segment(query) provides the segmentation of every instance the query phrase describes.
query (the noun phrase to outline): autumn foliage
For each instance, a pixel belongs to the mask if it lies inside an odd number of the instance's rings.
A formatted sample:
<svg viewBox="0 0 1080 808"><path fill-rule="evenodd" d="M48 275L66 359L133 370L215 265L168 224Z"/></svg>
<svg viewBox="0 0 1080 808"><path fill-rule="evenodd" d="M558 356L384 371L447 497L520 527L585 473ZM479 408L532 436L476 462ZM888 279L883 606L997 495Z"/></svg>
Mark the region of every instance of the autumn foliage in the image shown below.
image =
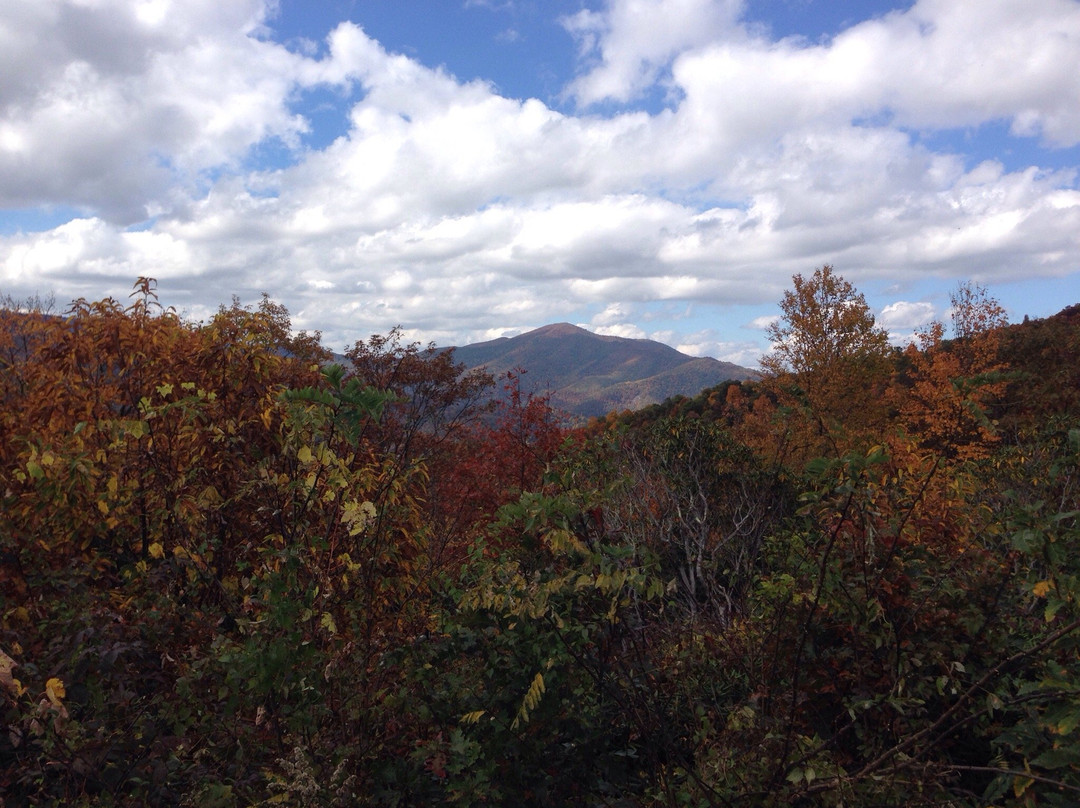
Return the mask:
<svg viewBox="0 0 1080 808"><path fill-rule="evenodd" d="M62 312L8 299L0 315L0 805L973 805L1074 805L1080 797L1080 400L1076 397L1080 323L1074 314L1010 327L999 304L980 286L958 287L949 325L932 323L911 347L892 348L855 287L824 266L785 294L763 378L570 429L543 397L522 394L519 373L500 380L458 367L451 352L404 342L400 330L356 343L337 366L316 335L292 333L287 310L267 298L252 309L234 302L206 322L189 322L158 304L153 281L140 278L129 301L77 301Z"/></svg>

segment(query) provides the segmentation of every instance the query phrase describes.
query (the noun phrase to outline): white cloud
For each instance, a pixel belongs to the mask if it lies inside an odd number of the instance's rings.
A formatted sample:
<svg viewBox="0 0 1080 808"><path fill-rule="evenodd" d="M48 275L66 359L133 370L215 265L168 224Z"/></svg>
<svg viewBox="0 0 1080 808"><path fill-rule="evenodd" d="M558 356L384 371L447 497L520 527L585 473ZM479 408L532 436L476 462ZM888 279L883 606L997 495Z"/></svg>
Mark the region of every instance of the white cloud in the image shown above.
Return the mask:
<svg viewBox="0 0 1080 808"><path fill-rule="evenodd" d="M695 333L680 335L672 334L665 339L680 351L694 357L711 357L745 367L756 368L763 352L761 346L751 341L733 341L724 339L720 333L713 329L706 329ZM660 339L666 335L659 334L653 339Z"/></svg>
<svg viewBox="0 0 1080 808"><path fill-rule="evenodd" d="M780 315L765 315L753 319L747 326L752 329L765 331L780 320Z"/></svg>
<svg viewBox="0 0 1080 808"><path fill-rule="evenodd" d="M652 86L677 54L689 48L703 45L718 37L737 31L736 21L742 6L741 0L613 0L602 13L586 9L563 19L563 26L578 40L580 56L592 68L572 83L568 90L579 102L586 105L609 99L625 102L636 98Z"/></svg>
<svg viewBox="0 0 1080 808"><path fill-rule="evenodd" d="M289 51L267 35L268 6L257 0L124 3L13 0L0 13L0 206L66 205L87 211L82 217L43 232L0 236L0 277L8 290L35 292L43 282L67 290L125 295L135 275L156 275L163 292L203 312L233 292L248 300L264 290L288 305L298 326L322 329L332 347L400 323L420 338L460 344L576 316L589 304L600 309L590 327L622 335L644 335L645 303L667 301L722 305L776 302L792 276L829 262L856 284L904 276L1006 280L1021 274L1064 275L1080 267L1080 198L1075 171L1011 170L993 160L970 166L962 154L931 150L911 131L1008 121L1013 130L1065 145L1080 142L1080 4L1068 0L968 3L922 0L909 9L856 25L825 42L773 41L738 24L739 2L614 0L601 11L584 11L564 23L578 39L588 67L567 89L581 102L629 102L622 113L573 115L531 100L505 99L486 82L465 82L386 49L351 22L329 31L324 54ZM299 146L308 122L296 112L298 92L325 84L341 89L348 130L324 149ZM672 332L664 338L686 349L752 365L762 349L721 331ZM291 146L295 165L249 168L250 149L275 139ZM657 87L675 91L668 109L654 114L633 109L633 101ZM894 303L881 312L899 334L927 303ZM150 212L158 217L137 233L124 229Z"/></svg>
<svg viewBox="0 0 1080 808"><path fill-rule="evenodd" d="M884 328L890 330L906 329L911 330L927 325L935 319L936 315L935 307L931 303L923 301L919 302L898 301L885 306L878 317L878 324Z"/></svg>
<svg viewBox="0 0 1080 808"><path fill-rule="evenodd" d="M877 324L888 332L890 343L902 346L915 341L917 332L938 318L935 305L925 301L912 302L906 301L898 301L882 307L877 319Z"/></svg>
<svg viewBox="0 0 1080 808"><path fill-rule="evenodd" d="M268 5L260 0L187 0L181 3L102 0L98 2L11 0L0 6L0 173L0 206L19 207L53 204L74 205L123 223L144 219L154 208L169 208L211 181L205 172L226 168L237 169L252 147L275 137L294 148L308 124L288 107L292 92L313 72L309 61L262 37ZM326 65L322 73L333 78L334 70Z"/></svg>
<svg viewBox="0 0 1080 808"><path fill-rule="evenodd" d="M595 327L593 330L598 334L606 336L612 336L631 339L646 339L650 337L642 328L632 323L613 323L607 325Z"/></svg>
<svg viewBox="0 0 1080 808"><path fill-rule="evenodd" d="M713 40L701 47L685 49L673 63L673 81L687 96L678 113L696 124L711 126L722 142L741 145L814 123L844 126L854 120L881 117L892 125L932 128L974 126L1004 118L1010 120L1015 134L1042 135L1057 146L1080 143L1080 110L1074 102L1080 94L1080 74L1073 68L1080 46L1080 7L1072 0L991 0L976 4L942 0L922 0L909 9L855 25L825 43L809 45L795 39L774 43L757 38Z"/></svg>
<svg viewBox="0 0 1080 808"><path fill-rule="evenodd" d="M622 303L610 303L600 312L591 318L590 322L590 326L595 329L596 328L616 325L637 313L632 308Z"/></svg>
<svg viewBox="0 0 1080 808"><path fill-rule="evenodd" d="M5 240L0 251L0 277L9 283L27 277L45 280L69 280L74 272L76 280L104 282L114 291L125 290L146 266L154 266L157 278L164 280L191 274L191 254L188 245L166 233L157 233L145 231L120 232L99 218L73 220L42 234L15 236Z"/></svg>

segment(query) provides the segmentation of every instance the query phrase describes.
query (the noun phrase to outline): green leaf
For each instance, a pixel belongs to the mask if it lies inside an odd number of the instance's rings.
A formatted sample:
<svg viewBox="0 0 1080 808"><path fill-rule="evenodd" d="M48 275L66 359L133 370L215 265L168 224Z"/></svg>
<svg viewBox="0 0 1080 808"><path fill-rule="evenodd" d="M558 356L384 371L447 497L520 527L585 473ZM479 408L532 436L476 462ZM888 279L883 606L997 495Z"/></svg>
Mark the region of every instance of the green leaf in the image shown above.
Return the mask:
<svg viewBox="0 0 1080 808"><path fill-rule="evenodd" d="M1013 534L1012 541L1013 547L1020 552L1029 553L1035 551L1043 544L1041 532L1035 530L1028 529L1018 531Z"/></svg>
<svg viewBox="0 0 1080 808"><path fill-rule="evenodd" d="M1072 766L1080 765L1080 748L1070 747L1063 747L1048 750L1031 761L1030 766L1046 769L1057 769Z"/></svg>
<svg viewBox="0 0 1080 808"><path fill-rule="evenodd" d="M1059 611L1065 603L1063 599L1055 598L1048 601L1047 605L1044 612L1044 616L1045 622L1049 623L1053 621Z"/></svg>

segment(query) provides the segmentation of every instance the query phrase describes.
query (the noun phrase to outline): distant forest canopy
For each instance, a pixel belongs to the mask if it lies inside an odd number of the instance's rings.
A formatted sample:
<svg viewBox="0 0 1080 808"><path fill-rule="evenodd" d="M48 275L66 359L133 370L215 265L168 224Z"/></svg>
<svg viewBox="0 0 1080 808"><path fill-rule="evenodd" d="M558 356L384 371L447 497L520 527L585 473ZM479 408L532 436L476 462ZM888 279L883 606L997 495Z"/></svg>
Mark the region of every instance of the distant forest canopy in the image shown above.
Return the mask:
<svg viewBox="0 0 1080 808"><path fill-rule="evenodd" d="M158 303L153 280L141 278L128 302L79 300L59 314L48 301L5 301L0 308L0 797L4 805L620 805L625 806L1076 805L1080 792L1080 307L1011 326L987 289L964 283L953 294L950 323L930 323L907 348L891 347L856 288L826 266L791 281L760 376L570 428L546 397L523 390L520 375L467 371L449 351L404 342L398 330L357 343L335 364L317 334L295 333L281 304L225 305L207 322L189 323Z"/></svg>

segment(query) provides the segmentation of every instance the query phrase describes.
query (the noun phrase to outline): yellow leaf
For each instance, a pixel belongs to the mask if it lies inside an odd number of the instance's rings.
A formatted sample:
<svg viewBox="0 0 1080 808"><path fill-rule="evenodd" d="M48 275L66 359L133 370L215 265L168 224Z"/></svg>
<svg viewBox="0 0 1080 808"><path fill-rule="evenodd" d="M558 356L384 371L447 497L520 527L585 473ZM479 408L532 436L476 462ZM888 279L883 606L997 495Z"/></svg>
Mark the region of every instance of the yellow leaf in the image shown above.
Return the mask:
<svg viewBox="0 0 1080 808"><path fill-rule="evenodd" d="M310 447L304 446L298 451L297 456L300 461L306 464L312 462L313 456Z"/></svg>
<svg viewBox="0 0 1080 808"><path fill-rule="evenodd" d="M332 635L337 633L336 623L332 615L325 611L321 616L320 625Z"/></svg>
<svg viewBox="0 0 1080 808"><path fill-rule="evenodd" d="M478 723L480 719L486 712L486 710L477 710L466 714L461 717L460 722L466 724L474 724Z"/></svg>
<svg viewBox="0 0 1080 808"><path fill-rule="evenodd" d="M21 686L12 674L13 669L17 667L17 663L9 656L4 651L0 650L0 684L17 695L20 695Z"/></svg>
<svg viewBox="0 0 1080 808"><path fill-rule="evenodd" d="M61 679L53 677L49 679L46 684L46 696L53 706L58 707L62 706L62 700L66 695L66 689Z"/></svg>
<svg viewBox="0 0 1080 808"><path fill-rule="evenodd" d="M109 507L107 503L103 500L97 500L97 507L101 514L107 516L109 513Z"/></svg>
<svg viewBox="0 0 1080 808"><path fill-rule="evenodd" d="M147 549L148 554L151 558L158 559L163 558L165 554L163 546L157 542L153 542Z"/></svg>
<svg viewBox="0 0 1080 808"><path fill-rule="evenodd" d="M1016 797L1021 797L1034 782L1034 780L1027 777L1015 776L1013 784L1013 790Z"/></svg>
<svg viewBox="0 0 1080 808"><path fill-rule="evenodd" d="M1040 597L1046 597L1047 594L1052 587L1051 582L1044 580L1035 584L1032 591L1035 596Z"/></svg>

